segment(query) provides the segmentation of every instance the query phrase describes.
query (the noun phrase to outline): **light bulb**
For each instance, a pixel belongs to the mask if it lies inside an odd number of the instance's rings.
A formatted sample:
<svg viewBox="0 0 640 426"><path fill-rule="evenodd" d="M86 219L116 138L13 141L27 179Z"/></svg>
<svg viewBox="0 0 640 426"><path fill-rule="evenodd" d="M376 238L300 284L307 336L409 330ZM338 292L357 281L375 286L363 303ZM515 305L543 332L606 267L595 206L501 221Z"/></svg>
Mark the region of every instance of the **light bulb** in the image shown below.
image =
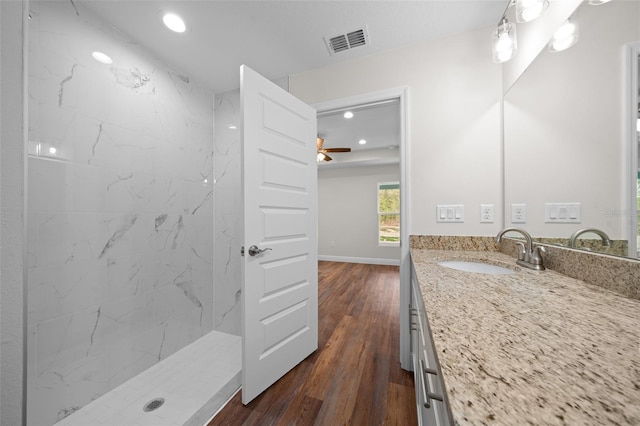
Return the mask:
<svg viewBox="0 0 640 426"><path fill-rule="evenodd" d="M574 23L567 21L564 25L559 28L554 34L553 38L557 40L568 38L574 34L576 30L576 26Z"/></svg>
<svg viewBox="0 0 640 426"><path fill-rule="evenodd" d="M499 52L505 52L511 49L513 45L513 42L510 37L508 33L504 32L498 37L498 41L496 45L497 48Z"/></svg>
<svg viewBox="0 0 640 426"><path fill-rule="evenodd" d="M107 55L103 53L98 51L94 51L93 53L92 51L92 57L97 61L104 64L112 64L113 60Z"/></svg>
<svg viewBox="0 0 640 426"><path fill-rule="evenodd" d="M526 9L522 11L522 18L523 22L529 22L535 19L540 16L543 10L543 5L539 3L538 3L534 6Z"/></svg>
<svg viewBox="0 0 640 426"><path fill-rule="evenodd" d="M501 62L506 62L512 58L514 52L511 50L506 50L497 53L497 57L500 63Z"/></svg>
<svg viewBox="0 0 640 426"><path fill-rule="evenodd" d="M353 112L349 111L348 111L344 113L344 117L345 119L349 119L353 117L354 116Z"/></svg>
<svg viewBox="0 0 640 426"><path fill-rule="evenodd" d="M567 49L573 45L577 41L576 37L572 36L564 38L561 39L553 40L551 46L551 50L555 52L559 52Z"/></svg>
<svg viewBox="0 0 640 426"><path fill-rule="evenodd" d="M521 23L528 22L532 21L539 17L549 4L548 0L517 0L516 5L516 20Z"/></svg>
<svg viewBox="0 0 640 426"><path fill-rule="evenodd" d="M163 16L163 23L171 30L178 33L182 33L186 31L186 26L184 22L181 17L172 13L168 13Z"/></svg>
<svg viewBox="0 0 640 426"><path fill-rule="evenodd" d="M363 145L367 143L368 142L364 139L360 139L358 143L361 145Z"/></svg>
<svg viewBox="0 0 640 426"><path fill-rule="evenodd" d="M493 59L494 63L502 63L511 59L515 54L517 50L517 43L515 25L511 24L504 18L501 23L492 35L492 45Z"/></svg>
<svg viewBox="0 0 640 426"><path fill-rule="evenodd" d="M579 33L579 28L574 16L563 24L554 34L548 46L548 50L552 52L559 52L567 49L572 46L578 41Z"/></svg>

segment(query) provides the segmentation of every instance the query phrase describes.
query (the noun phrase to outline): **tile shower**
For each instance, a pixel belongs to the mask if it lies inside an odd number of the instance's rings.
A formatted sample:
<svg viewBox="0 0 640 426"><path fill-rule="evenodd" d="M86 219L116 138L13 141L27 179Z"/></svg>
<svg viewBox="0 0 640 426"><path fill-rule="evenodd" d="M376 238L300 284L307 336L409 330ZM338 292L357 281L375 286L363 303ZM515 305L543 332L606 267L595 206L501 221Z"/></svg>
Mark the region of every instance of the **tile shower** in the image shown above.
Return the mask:
<svg viewBox="0 0 640 426"><path fill-rule="evenodd" d="M240 331L239 302L239 258L233 255L239 247L239 133L217 123L237 122L239 97L236 91L219 97L162 61L84 7L71 1L34 1L30 3L29 58L29 128L27 198L28 329L27 356L27 420L29 425L52 425L214 330L237 335ZM110 55L113 64L98 63L90 56L96 50Z"/></svg>

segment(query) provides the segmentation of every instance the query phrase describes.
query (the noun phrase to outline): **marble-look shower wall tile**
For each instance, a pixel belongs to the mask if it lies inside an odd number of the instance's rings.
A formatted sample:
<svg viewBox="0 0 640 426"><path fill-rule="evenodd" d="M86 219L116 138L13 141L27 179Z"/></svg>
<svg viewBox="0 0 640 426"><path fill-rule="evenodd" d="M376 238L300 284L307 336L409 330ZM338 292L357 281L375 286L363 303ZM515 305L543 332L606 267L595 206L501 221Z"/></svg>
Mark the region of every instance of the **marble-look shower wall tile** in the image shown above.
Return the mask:
<svg viewBox="0 0 640 426"><path fill-rule="evenodd" d="M60 420L81 408L77 401L83 400L92 401L108 391L108 359L105 355L84 357L80 361L67 363L64 368L58 371L48 371L41 374L35 379L28 380L28 400L40 402L36 409L30 410L28 416L28 424L35 425L47 425Z"/></svg>
<svg viewBox="0 0 640 426"><path fill-rule="evenodd" d="M212 130L210 125L204 125L199 122L193 121L188 124L189 144L187 151L187 162L190 166L188 169L189 173L186 177L187 180L208 184L211 188L213 185L213 147L202 142L212 138Z"/></svg>
<svg viewBox="0 0 640 426"><path fill-rule="evenodd" d="M214 329L214 260L213 233L214 195L213 92L155 58L151 53L95 15L85 4L71 1L30 1L28 191L27 236L28 290L28 425L50 425ZM91 53L98 49L112 57L110 66L93 60Z"/></svg>
<svg viewBox="0 0 640 426"><path fill-rule="evenodd" d="M212 242L214 233L213 229L214 225L210 215L187 215L184 220L186 236L189 247L189 255L192 261L196 262L200 261L213 266L214 259Z"/></svg>
<svg viewBox="0 0 640 426"><path fill-rule="evenodd" d="M241 293L241 258L240 254L242 229L241 206L241 146L239 126L240 116L240 92L236 90L216 95L215 108L215 140L214 163L215 193L216 202L214 215L215 221L214 267L215 285L214 326L216 330L241 335L240 299ZM232 124L238 127L233 129Z"/></svg>
<svg viewBox="0 0 640 426"><path fill-rule="evenodd" d="M72 264L58 264L53 266L30 269L28 275L28 314L30 323L35 324L72 314L77 311L89 309L99 306L107 300L107 266L105 262L93 259L86 261L78 261Z"/></svg>
<svg viewBox="0 0 640 426"><path fill-rule="evenodd" d="M148 368L157 363L161 356L160 354L165 330L165 326L156 326L139 334L123 336L119 341L119 347L108 349L107 358L109 365L119 365L119 370L111 370L108 379L109 388L113 389Z"/></svg>
<svg viewBox="0 0 640 426"><path fill-rule="evenodd" d="M36 223L28 225L28 230L37 234L36 266L41 267L68 264L74 261L97 259L104 248L105 242L109 240L109 227L102 213L77 213L73 212L67 213L42 212L37 215Z"/></svg>
<svg viewBox="0 0 640 426"><path fill-rule="evenodd" d="M116 258L108 258L107 263L107 300L112 301L127 297L133 297L154 291L172 283L173 279L185 270L189 264L186 250L168 251L157 253L145 253L131 256Z"/></svg>

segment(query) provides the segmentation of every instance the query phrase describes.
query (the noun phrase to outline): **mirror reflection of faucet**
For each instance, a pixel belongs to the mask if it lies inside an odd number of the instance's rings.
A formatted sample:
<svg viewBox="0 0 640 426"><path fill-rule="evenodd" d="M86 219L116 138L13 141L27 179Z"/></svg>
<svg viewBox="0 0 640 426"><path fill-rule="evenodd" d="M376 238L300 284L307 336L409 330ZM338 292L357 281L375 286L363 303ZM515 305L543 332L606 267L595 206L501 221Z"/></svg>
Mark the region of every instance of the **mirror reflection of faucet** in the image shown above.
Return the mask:
<svg viewBox="0 0 640 426"><path fill-rule="evenodd" d="M575 248L576 241L580 235L587 233L593 233L599 236L602 240L602 244L607 247L611 247L611 241L607 234L603 231L595 228L585 228L577 231L573 233L569 239L568 247Z"/></svg>
<svg viewBox="0 0 640 426"><path fill-rule="evenodd" d="M517 264L526 268L541 271L545 270L542 257L540 252L546 252L546 249L542 246L533 247L533 243L532 238L528 232L520 228L506 228L500 231L496 237L496 242L500 242L503 236L508 232L517 232L524 236L526 243L519 242L515 244L518 246L518 257Z"/></svg>

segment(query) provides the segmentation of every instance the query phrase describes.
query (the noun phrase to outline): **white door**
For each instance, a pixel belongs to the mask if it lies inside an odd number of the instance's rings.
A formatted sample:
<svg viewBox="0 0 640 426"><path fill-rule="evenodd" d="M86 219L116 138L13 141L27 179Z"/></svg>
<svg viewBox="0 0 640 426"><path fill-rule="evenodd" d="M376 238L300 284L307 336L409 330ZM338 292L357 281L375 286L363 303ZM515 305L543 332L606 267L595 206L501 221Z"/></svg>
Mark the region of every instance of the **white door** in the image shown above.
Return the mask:
<svg viewBox="0 0 640 426"><path fill-rule="evenodd" d="M242 263L242 346L243 352L242 375L242 401L245 405L318 348L317 219L316 111L243 64L241 68L241 90L244 218L244 255Z"/></svg>

